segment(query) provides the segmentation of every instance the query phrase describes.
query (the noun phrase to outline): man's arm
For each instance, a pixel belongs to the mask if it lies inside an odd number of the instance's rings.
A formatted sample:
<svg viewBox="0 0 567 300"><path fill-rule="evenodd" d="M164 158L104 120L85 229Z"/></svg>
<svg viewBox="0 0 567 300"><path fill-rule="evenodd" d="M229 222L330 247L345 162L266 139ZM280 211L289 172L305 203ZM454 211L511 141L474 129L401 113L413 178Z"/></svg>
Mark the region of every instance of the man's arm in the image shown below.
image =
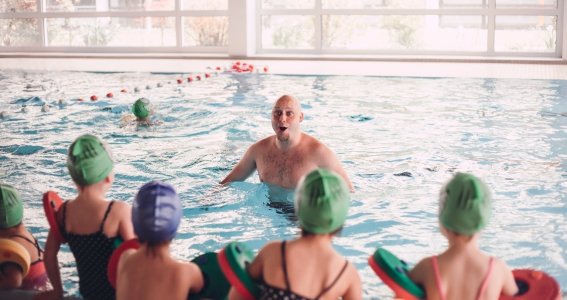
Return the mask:
<svg viewBox="0 0 567 300"><path fill-rule="evenodd" d="M328 169L335 172L341 176L346 184L353 193L354 191L353 186L346 172L339 161L334 152L330 150L326 145L320 144L319 149L319 163L318 167Z"/></svg>
<svg viewBox="0 0 567 300"><path fill-rule="evenodd" d="M256 166L254 150L257 144L250 147L238 163L234 168L219 184L224 184L229 183L235 181L243 181L247 178L256 170Z"/></svg>

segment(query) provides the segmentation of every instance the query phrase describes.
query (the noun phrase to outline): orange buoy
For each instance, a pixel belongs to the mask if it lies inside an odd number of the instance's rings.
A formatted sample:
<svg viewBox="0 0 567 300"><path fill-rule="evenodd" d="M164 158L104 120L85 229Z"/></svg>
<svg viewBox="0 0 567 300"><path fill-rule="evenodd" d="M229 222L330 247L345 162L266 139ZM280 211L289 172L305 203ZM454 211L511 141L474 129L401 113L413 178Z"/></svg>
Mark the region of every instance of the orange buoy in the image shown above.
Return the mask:
<svg viewBox="0 0 567 300"><path fill-rule="evenodd" d="M263 69L264 72L267 73L269 69L268 68L266 65Z"/></svg>
<svg viewBox="0 0 567 300"><path fill-rule="evenodd" d="M201 76L199 75L197 75L196 78L196 80L200 81L201 80Z"/></svg>
<svg viewBox="0 0 567 300"><path fill-rule="evenodd" d="M125 89L121 89L121 91L119 92L123 93L127 93L127 90Z"/></svg>
<svg viewBox="0 0 567 300"><path fill-rule="evenodd" d="M205 73L205 78L209 78L212 76L208 73Z"/></svg>
<svg viewBox="0 0 567 300"><path fill-rule="evenodd" d="M92 95L90 98L91 101L95 101L99 98L95 95Z"/></svg>
<svg viewBox="0 0 567 300"><path fill-rule="evenodd" d="M180 84L183 82L181 79L177 79L177 83Z"/></svg>
<svg viewBox="0 0 567 300"><path fill-rule="evenodd" d="M193 81L193 77L189 76L187 79L188 82L192 82Z"/></svg>
<svg viewBox="0 0 567 300"><path fill-rule="evenodd" d="M112 92L110 92L106 94L106 97L109 98L113 98L114 96Z"/></svg>

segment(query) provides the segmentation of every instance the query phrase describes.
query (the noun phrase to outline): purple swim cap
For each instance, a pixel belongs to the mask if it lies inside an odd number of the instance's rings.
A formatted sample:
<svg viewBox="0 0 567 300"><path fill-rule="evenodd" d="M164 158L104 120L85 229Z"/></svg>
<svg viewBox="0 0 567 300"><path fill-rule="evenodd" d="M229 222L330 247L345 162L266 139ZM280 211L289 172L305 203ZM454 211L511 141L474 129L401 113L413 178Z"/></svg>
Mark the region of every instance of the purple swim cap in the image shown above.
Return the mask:
<svg viewBox="0 0 567 300"><path fill-rule="evenodd" d="M146 242L150 244L157 244L171 240L175 235L181 219L182 211L180 201L177 194L171 185L157 181L151 181L140 188L134 200L132 211L132 220L135 233L142 242Z"/></svg>

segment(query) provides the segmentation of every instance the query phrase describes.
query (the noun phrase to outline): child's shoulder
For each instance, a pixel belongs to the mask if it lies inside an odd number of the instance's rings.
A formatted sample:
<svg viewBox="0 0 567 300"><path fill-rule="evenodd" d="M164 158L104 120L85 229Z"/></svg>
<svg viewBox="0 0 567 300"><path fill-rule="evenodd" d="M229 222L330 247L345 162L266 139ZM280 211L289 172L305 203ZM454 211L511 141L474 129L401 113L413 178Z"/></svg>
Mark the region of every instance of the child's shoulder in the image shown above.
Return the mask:
<svg viewBox="0 0 567 300"><path fill-rule="evenodd" d="M120 201L113 201L112 214L118 217L119 218L128 218L129 221L131 218L131 207L128 203Z"/></svg>

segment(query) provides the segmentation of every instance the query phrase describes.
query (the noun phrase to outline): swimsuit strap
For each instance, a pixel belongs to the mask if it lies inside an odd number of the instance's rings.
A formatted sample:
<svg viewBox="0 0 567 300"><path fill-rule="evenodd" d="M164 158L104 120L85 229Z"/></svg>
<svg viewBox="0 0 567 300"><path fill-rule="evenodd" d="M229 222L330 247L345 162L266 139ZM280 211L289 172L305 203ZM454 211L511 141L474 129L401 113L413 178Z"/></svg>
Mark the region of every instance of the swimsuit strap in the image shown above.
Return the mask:
<svg viewBox="0 0 567 300"><path fill-rule="evenodd" d="M346 269L348 265L348 261L345 261L345 262L341 270L332 283L328 286L323 289L315 299L319 299L322 295L332 288L340 278Z"/></svg>
<svg viewBox="0 0 567 300"><path fill-rule="evenodd" d="M38 258L40 258L42 253L43 253L40 246L39 245L38 240L33 237L33 241L26 237L22 235L16 234L12 235L11 234L10 238L15 237L21 238L35 246L38 252Z"/></svg>
<svg viewBox="0 0 567 300"><path fill-rule="evenodd" d="M106 210L105 214L102 221L98 232L102 232L103 230L104 224L106 220L114 202L115 201L111 201L108 206ZM63 232L66 233L66 207L68 202L67 201L63 203Z"/></svg>
<svg viewBox="0 0 567 300"><path fill-rule="evenodd" d="M287 271L285 255L286 241L282 241L281 245L282 265L286 287L287 291L291 291L291 289L290 285Z"/></svg>
<svg viewBox="0 0 567 300"><path fill-rule="evenodd" d="M433 256L432 258L431 256L433 268L434 269L435 281L438 291L441 300L445 300L445 296L442 289L441 282L441 278L439 270L437 256Z"/></svg>
<svg viewBox="0 0 567 300"><path fill-rule="evenodd" d="M66 233L66 212L68 201L65 201L62 206L63 214L63 218L62 222L63 222L62 226L61 231L65 237Z"/></svg>
<svg viewBox="0 0 567 300"><path fill-rule="evenodd" d="M489 267L488 271L482 283L477 296L477 300L480 300L486 289L488 285L490 276L492 272L494 263L494 258L490 256Z"/></svg>
<svg viewBox="0 0 567 300"><path fill-rule="evenodd" d="M103 232L104 225L109 213L110 213L111 208L114 203L114 201L110 201L109 205L108 206L102 221L99 230L99 232Z"/></svg>

